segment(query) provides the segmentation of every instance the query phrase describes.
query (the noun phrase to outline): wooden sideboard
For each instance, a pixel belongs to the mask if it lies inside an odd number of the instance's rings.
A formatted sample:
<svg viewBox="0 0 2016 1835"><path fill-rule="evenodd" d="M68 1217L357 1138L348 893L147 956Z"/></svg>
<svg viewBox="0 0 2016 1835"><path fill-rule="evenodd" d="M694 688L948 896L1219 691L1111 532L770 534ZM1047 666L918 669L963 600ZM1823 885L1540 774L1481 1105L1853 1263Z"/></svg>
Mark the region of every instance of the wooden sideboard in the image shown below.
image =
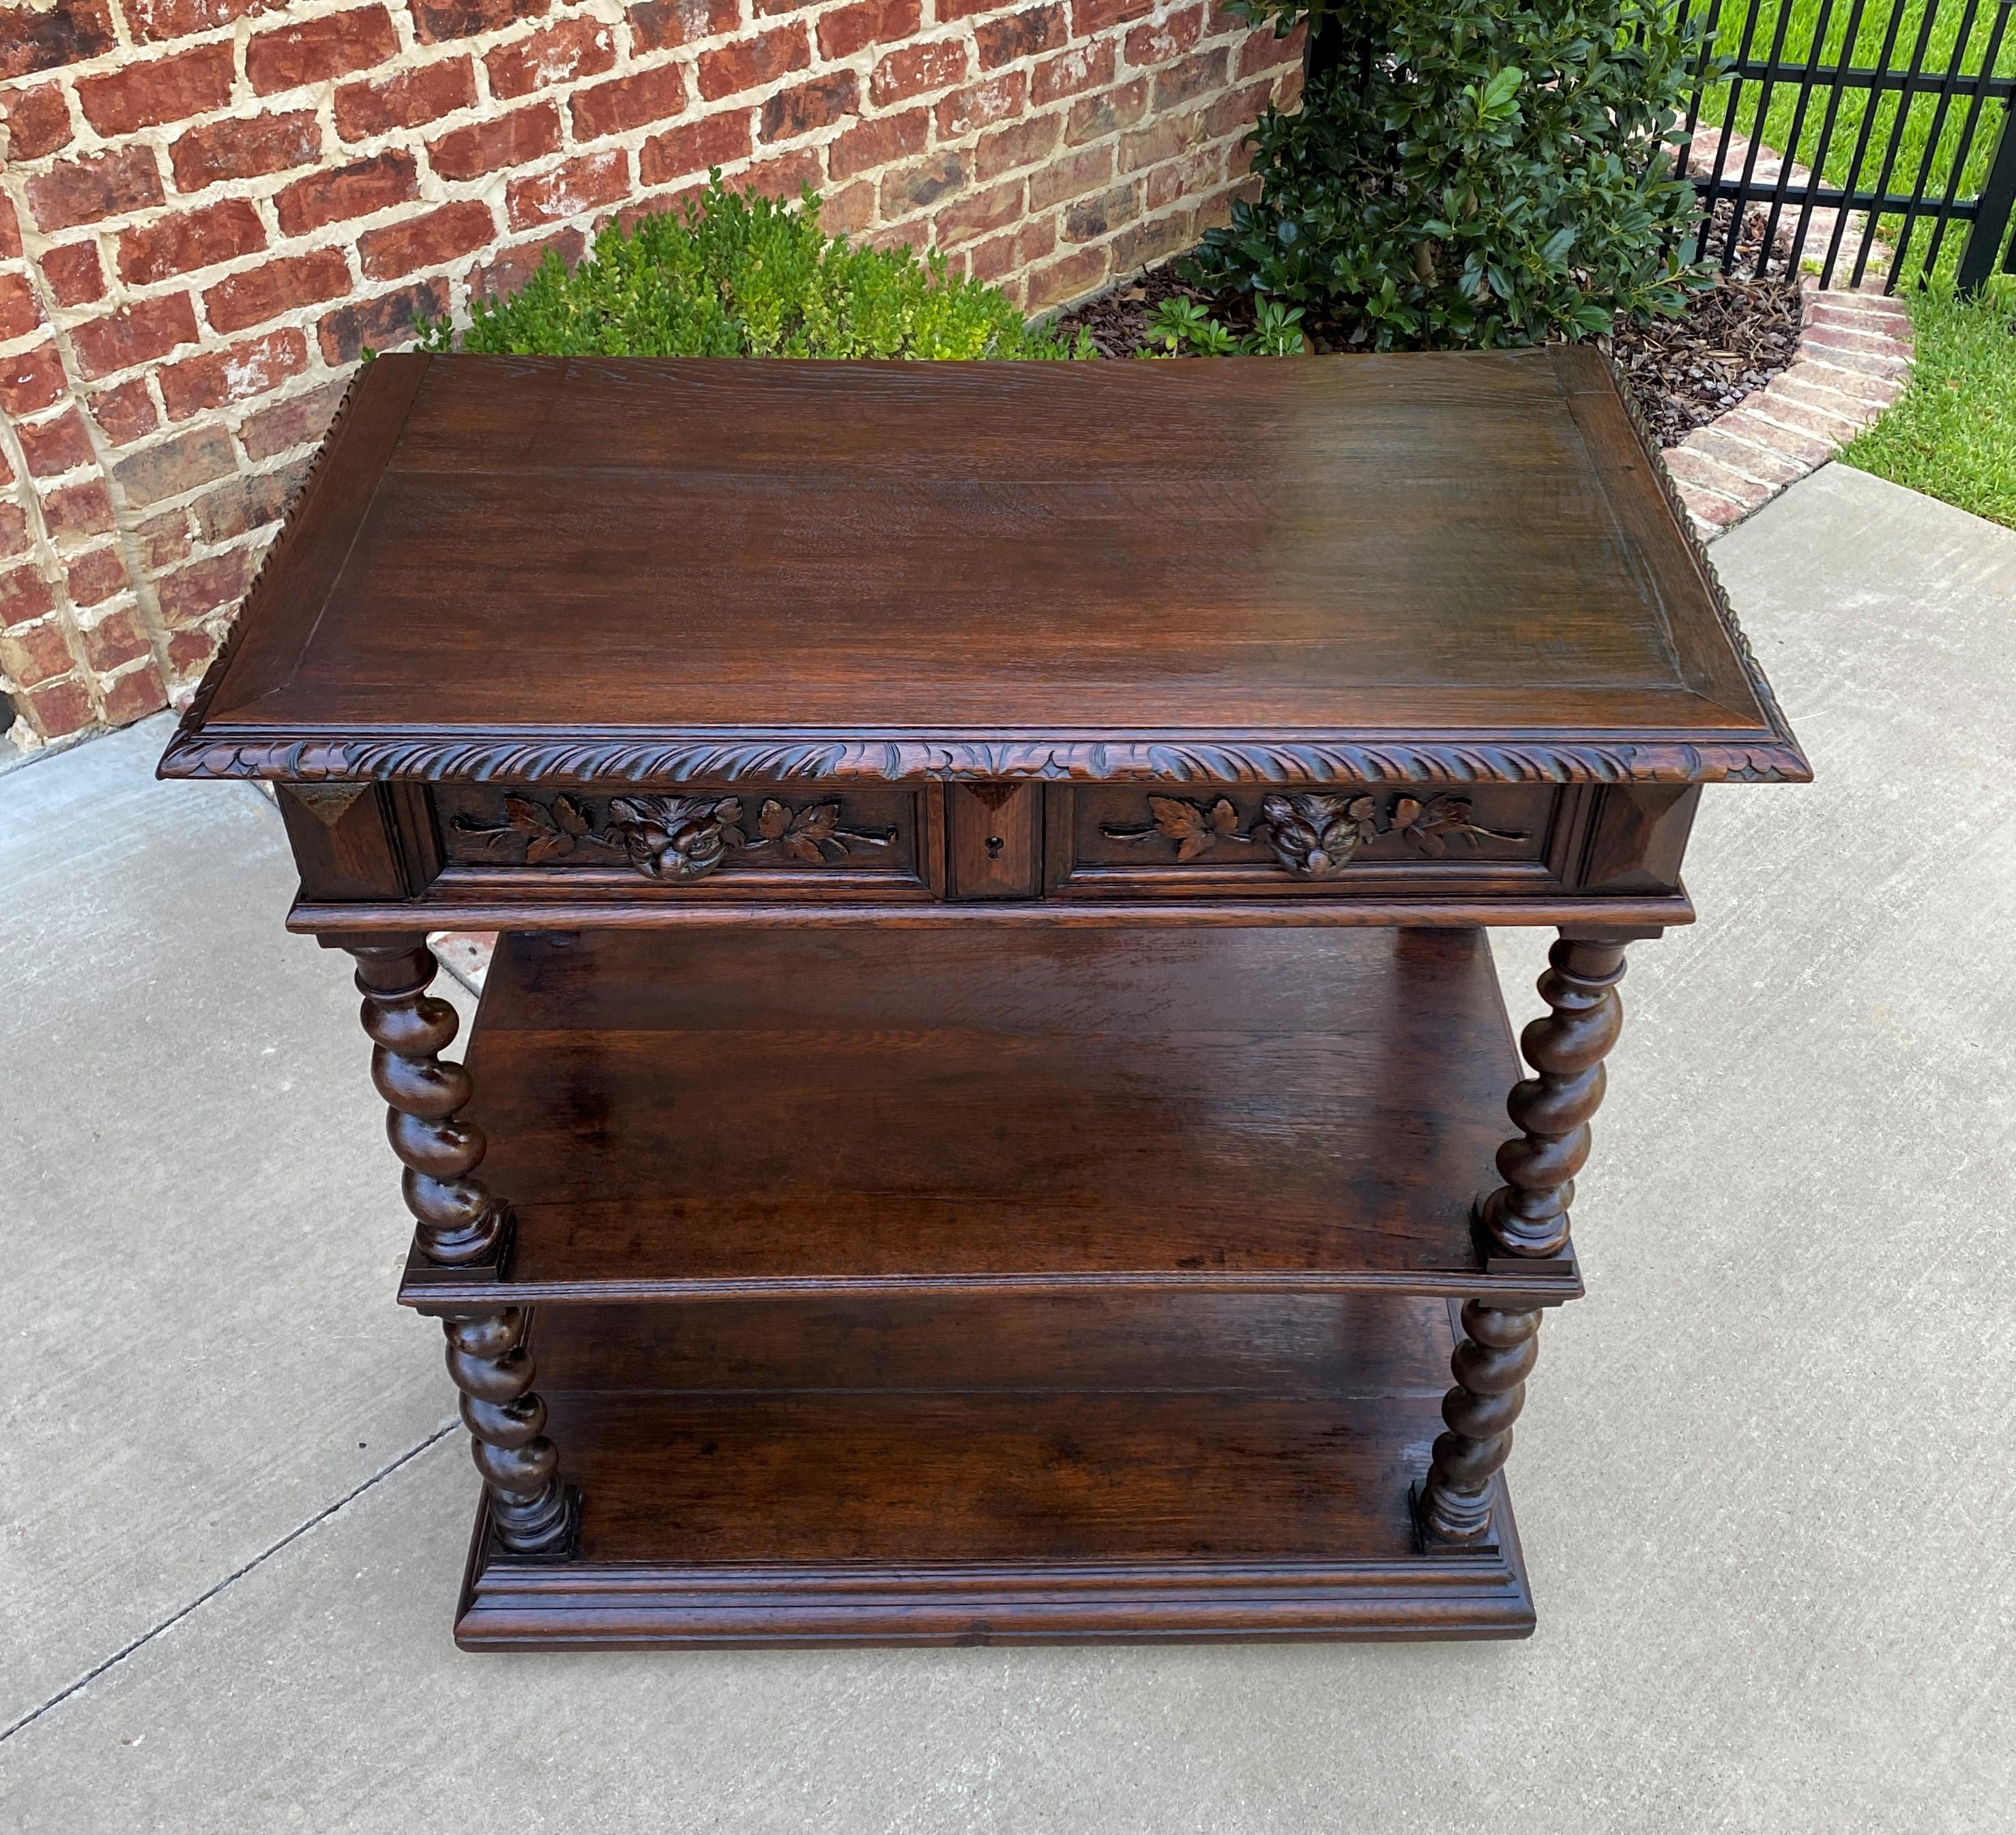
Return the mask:
<svg viewBox="0 0 2016 1835"><path fill-rule="evenodd" d="M301 876L290 926L351 954L414 1233L400 1298L442 1322L484 1492L455 1627L469 1646L1523 1634L1534 1617L1503 1470L1545 1311L1582 1293L1568 1214L1619 1020L1625 945L1692 919L1679 866L1702 785L1809 775L1653 454L1597 355L1559 347L1504 354L1123 364L890 365L386 357L366 367L162 772L273 781ZM1481 926L1557 929L1521 1075ZM463 1066L426 937L445 927L503 933Z"/></svg>

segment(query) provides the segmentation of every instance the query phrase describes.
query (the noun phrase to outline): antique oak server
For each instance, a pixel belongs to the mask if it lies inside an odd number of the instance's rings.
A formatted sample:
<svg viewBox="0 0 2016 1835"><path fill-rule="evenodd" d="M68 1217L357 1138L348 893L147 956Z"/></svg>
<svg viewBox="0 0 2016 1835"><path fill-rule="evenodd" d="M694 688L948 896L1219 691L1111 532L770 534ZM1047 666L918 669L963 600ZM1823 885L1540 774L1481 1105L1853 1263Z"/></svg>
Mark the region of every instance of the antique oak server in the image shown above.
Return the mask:
<svg viewBox="0 0 2016 1835"><path fill-rule="evenodd" d="M400 1298L441 1323L484 1490L455 1630L466 1646L1524 1634L1534 1617L1503 1470L1545 1310L1581 1293L1568 1212L1617 1030L1626 944L1692 919L1679 867L1702 783L1806 778L1808 768L1604 364L1585 351L1155 364L872 365L387 357L366 368L162 772L273 780L302 880L290 925L351 954L415 1232ZM1557 928L1521 1076L1480 926ZM445 927L502 932L463 1067L427 937Z"/></svg>

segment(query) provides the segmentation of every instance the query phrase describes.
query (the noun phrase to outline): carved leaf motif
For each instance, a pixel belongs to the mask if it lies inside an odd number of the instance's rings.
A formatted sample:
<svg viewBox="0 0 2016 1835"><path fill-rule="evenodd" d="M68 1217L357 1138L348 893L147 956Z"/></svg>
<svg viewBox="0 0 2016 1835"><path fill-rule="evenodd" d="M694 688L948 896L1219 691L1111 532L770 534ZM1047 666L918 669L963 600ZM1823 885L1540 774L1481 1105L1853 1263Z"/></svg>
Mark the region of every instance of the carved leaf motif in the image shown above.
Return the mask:
<svg viewBox="0 0 2016 1835"><path fill-rule="evenodd" d="M785 804L774 798L765 800L759 810L757 831L761 838L768 840L776 840L783 836L790 825L790 812Z"/></svg>
<svg viewBox="0 0 2016 1835"><path fill-rule="evenodd" d="M586 816L575 800L563 794L555 799L553 812L558 826L571 836L578 837L586 837L589 832L589 825Z"/></svg>

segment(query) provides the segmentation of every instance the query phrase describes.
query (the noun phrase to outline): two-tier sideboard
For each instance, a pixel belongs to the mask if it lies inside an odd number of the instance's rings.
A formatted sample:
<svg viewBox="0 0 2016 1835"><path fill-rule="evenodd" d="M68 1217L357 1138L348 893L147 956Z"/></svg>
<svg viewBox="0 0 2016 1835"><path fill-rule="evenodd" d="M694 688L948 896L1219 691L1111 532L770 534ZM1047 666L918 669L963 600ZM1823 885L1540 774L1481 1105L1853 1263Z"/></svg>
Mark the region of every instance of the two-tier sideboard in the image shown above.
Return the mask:
<svg viewBox="0 0 2016 1835"><path fill-rule="evenodd" d="M365 368L162 771L272 780L301 876L290 926L351 953L414 1232L400 1299L442 1323L483 1490L455 1629L470 1646L1523 1634L1534 1616L1503 1469L1546 1311L1582 1292L1568 1214L1618 1024L1626 944L1692 919L1680 859L1703 784L1807 777L1806 765L1603 360L1559 347L1503 354L1125 364L868 365L387 356ZM1557 930L1521 1075L1482 926ZM444 928L502 933L463 1067L427 937Z"/></svg>

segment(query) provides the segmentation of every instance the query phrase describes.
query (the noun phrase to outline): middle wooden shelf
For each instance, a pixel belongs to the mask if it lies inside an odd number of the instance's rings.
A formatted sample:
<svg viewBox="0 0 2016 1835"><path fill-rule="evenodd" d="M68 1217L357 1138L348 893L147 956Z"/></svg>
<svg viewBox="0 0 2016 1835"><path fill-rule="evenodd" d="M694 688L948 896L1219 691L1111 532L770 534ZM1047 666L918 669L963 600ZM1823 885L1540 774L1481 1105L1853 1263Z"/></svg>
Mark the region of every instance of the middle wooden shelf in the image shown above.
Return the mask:
<svg viewBox="0 0 2016 1835"><path fill-rule="evenodd" d="M495 955L469 1054L477 1096L467 1115L489 1139L481 1177L515 1211L514 1239L502 1281L411 1268L402 1299L427 1306L872 1291L1065 1291L1168 1285L1205 1290L1380 1291L1556 1304L1582 1291L1575 1267L1487 1268L1472 1236L1471 1201L1494 1185L1507 1092L1520 1074L1487 944L1477 929L1078 929L1066 926L872 930L725 923L718 927L506 937Z"/></svg>

